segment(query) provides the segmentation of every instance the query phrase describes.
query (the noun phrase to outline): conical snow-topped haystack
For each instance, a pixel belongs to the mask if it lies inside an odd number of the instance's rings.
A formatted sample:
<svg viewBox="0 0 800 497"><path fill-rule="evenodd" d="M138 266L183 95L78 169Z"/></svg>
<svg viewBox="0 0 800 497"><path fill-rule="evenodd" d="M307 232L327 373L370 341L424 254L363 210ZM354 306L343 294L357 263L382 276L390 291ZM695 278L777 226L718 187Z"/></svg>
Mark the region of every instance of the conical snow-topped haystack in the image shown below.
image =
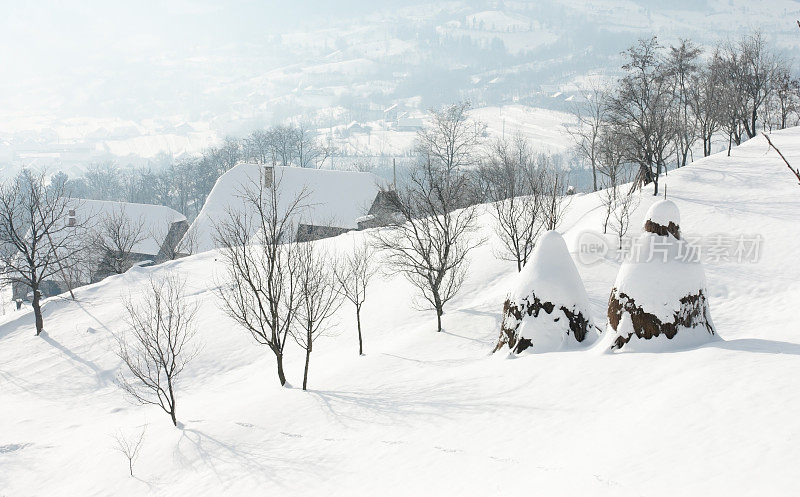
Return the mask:
<svg viewBox="0 0 800 497"><path fill-rule="evenodd" d="M494 352L506 348L513 353L554 351L577 347L593 342L597 337L597 332L590 319L588 297L583 283L561 235L555 231L548 231L541 236L529 260L517 277L515 288L509 295L504 305L501 332Z"/></svg>
<svg viewBox="0 0 800 497"><path fill-rule="evenodd" d="M699 254L681 240L680 225L680 214L676 204L668 200L661 200L652 205L648 211L643 227L644 231L633 244L631 251L632 256L621 266L609 299L607 339L611 343L610 350L655 351L695 346L715 338L715 332L708 306L704 271L699 259Z"/></svg>

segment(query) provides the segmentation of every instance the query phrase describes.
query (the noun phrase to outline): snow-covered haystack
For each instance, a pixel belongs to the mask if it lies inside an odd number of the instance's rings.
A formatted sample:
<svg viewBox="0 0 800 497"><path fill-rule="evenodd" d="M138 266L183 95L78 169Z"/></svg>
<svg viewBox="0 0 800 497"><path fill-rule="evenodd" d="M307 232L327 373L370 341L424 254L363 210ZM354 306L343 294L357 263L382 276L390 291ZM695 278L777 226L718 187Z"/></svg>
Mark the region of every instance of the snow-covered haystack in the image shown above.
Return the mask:
<svg viewBox="0 0 800 497"><path fill-rule="evenodd" d="M541 352L561 350L591 343L598 337L591 320L587 293L562 236L555 231L548 231L541 236L529 260L517 277L516 286L505 302L500 336L494 352L507 348L516 354L524 351Z"/></svg>
<svg viewBox="0 0 800 497"><path fill-rule="evenodd" d="M652 205L647 213L643 228L644 232L633 244L631 252L633 256L622 264L610 296L608 308L608 337L612 350L642 350L653 351L694 346L708 341L716 337L708 306L704 270L697 257L681 239L680 228L680 214L676 204L668 200L661 200Z"/></svg>

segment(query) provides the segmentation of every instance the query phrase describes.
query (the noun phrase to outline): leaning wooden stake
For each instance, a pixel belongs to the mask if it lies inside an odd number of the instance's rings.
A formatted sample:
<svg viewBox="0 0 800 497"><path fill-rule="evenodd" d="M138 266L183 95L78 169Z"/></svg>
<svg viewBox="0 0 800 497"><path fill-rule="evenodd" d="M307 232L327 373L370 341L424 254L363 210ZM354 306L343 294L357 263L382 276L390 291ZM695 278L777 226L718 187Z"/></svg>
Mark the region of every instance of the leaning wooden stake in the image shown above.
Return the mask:
<svg viewBox="0 0 800 497"><path fill-rule="evenodd" d="M788 161L778 148L771 142L770 138L767 134L762 132L762 134L766 139L770 147L774 149L792 172L798 180L799 185L800 183L800 169L792 167Z"/></svg>

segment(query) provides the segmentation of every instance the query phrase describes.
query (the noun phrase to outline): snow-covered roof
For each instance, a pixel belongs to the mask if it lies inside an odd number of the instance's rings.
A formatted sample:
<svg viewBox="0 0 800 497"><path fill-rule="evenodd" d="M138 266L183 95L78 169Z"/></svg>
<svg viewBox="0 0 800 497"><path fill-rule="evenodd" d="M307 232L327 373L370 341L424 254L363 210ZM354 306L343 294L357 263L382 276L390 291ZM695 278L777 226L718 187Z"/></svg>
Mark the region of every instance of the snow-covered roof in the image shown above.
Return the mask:
<svg viewBox="0 0 800 497"><path fill-rule="evenodd" d="M150 255L158 255L163 238L156 241L156 237L161 238L165 237L171 225L176 222L186 221L186 217L182 214L169 207L158 205L122 202L81 199L72 199L69 210L75 210L76 224L88 223L88 227L95 226L102 221L103 217L121 213L137 225L141 223L144 238L133 247L133 252Z"/></svg>
<svg viewBox="0 0 800 497"><path fill-rule="evenodd" d="M274 170L274 179L279 186L280 200L279 209L284 209L305 187L307 194L302 211L294 222L317 225L357 229L357 219L366 214L379 191L379 178L372 173L277 166ZM194 241L197 253L217 248L214 240L215 224L228 218L230 212L241 212L251 209L241 195L258 182L261 165L246 163L241 163L225 173L217 181L199 214L188 230L186 237Z"/></svg>

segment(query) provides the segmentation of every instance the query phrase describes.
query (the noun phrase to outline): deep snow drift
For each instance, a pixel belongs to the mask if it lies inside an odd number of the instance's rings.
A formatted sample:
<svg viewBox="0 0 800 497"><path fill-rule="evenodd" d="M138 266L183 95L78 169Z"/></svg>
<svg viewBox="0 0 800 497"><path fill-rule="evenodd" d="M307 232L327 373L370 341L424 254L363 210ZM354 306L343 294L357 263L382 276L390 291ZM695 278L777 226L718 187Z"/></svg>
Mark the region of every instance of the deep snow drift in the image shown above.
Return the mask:
<svg viewBox="0 0 800 497"><path fill-rule="evenodd" d="M78 302L53 297L45 303L45 335L35 338L31 312L7 313L0 323L0 495L256 495L572 495L796 495L799 486L795 464L800 458L800 397L796 394L800 347L796 312L800 286L797 252L800 187L775 153L759 137L734 150L731 159L720 154L671 172L662 180L681 212L681 236L713 240L743 234L764 237L759 258L741 262L720 256L704 261L709 303L720 340L686 350L663 353L604 354L596 347L498 360L492 354L502 317L502 304L516 277L516 265L497 259L490 214L482 216L483 233L492 240L475 251L463 291L446 308L443 333L435 333L436 315L411 308L411 287L401 278L376 279L362 312L366 356L359 357L353 309L345 305L338 312L338 334L316 341L308 391L278 387L272 355L221 313L214 290L222 268L214 251L152 268L139 268L77 291ZM200 305L198 327L203 350L190 364L179 387L178 430L158 408L129 405L113 380L120 367L113 338L125 329L120 298L146 281L149 273L172 270L186 276L189 298ZM609 295L620 265L611 258L590 265L578 264L594 319L603 326ZM597 195L576 195L559 229L573 252L584 231L601 228L603 210ZM121 429L133 434L142 423L148 425L141 455L130 478L125 458L113 450L112 434ZM774 133L774 142L790 160L800 165L800 129ZM300 349L289 344L286 365L290 383L300 384L303 363ZM320 243L345 250L364 233L351 233ZM654 198L647 191L630 225L638 228Z"/></svg>
<svg viewBox="0 0 800 497"><path fill-rule="evenodd" d="M514 288L510 293L503 306L503 319L500 336L495 351L506 349L518 354L524 351L535 352L545 352L561 350L591 344L596 338L596 329L591 320L588 296L576 267L560 234L551 230L540 235L527 263L517 277Z"/></svg>

